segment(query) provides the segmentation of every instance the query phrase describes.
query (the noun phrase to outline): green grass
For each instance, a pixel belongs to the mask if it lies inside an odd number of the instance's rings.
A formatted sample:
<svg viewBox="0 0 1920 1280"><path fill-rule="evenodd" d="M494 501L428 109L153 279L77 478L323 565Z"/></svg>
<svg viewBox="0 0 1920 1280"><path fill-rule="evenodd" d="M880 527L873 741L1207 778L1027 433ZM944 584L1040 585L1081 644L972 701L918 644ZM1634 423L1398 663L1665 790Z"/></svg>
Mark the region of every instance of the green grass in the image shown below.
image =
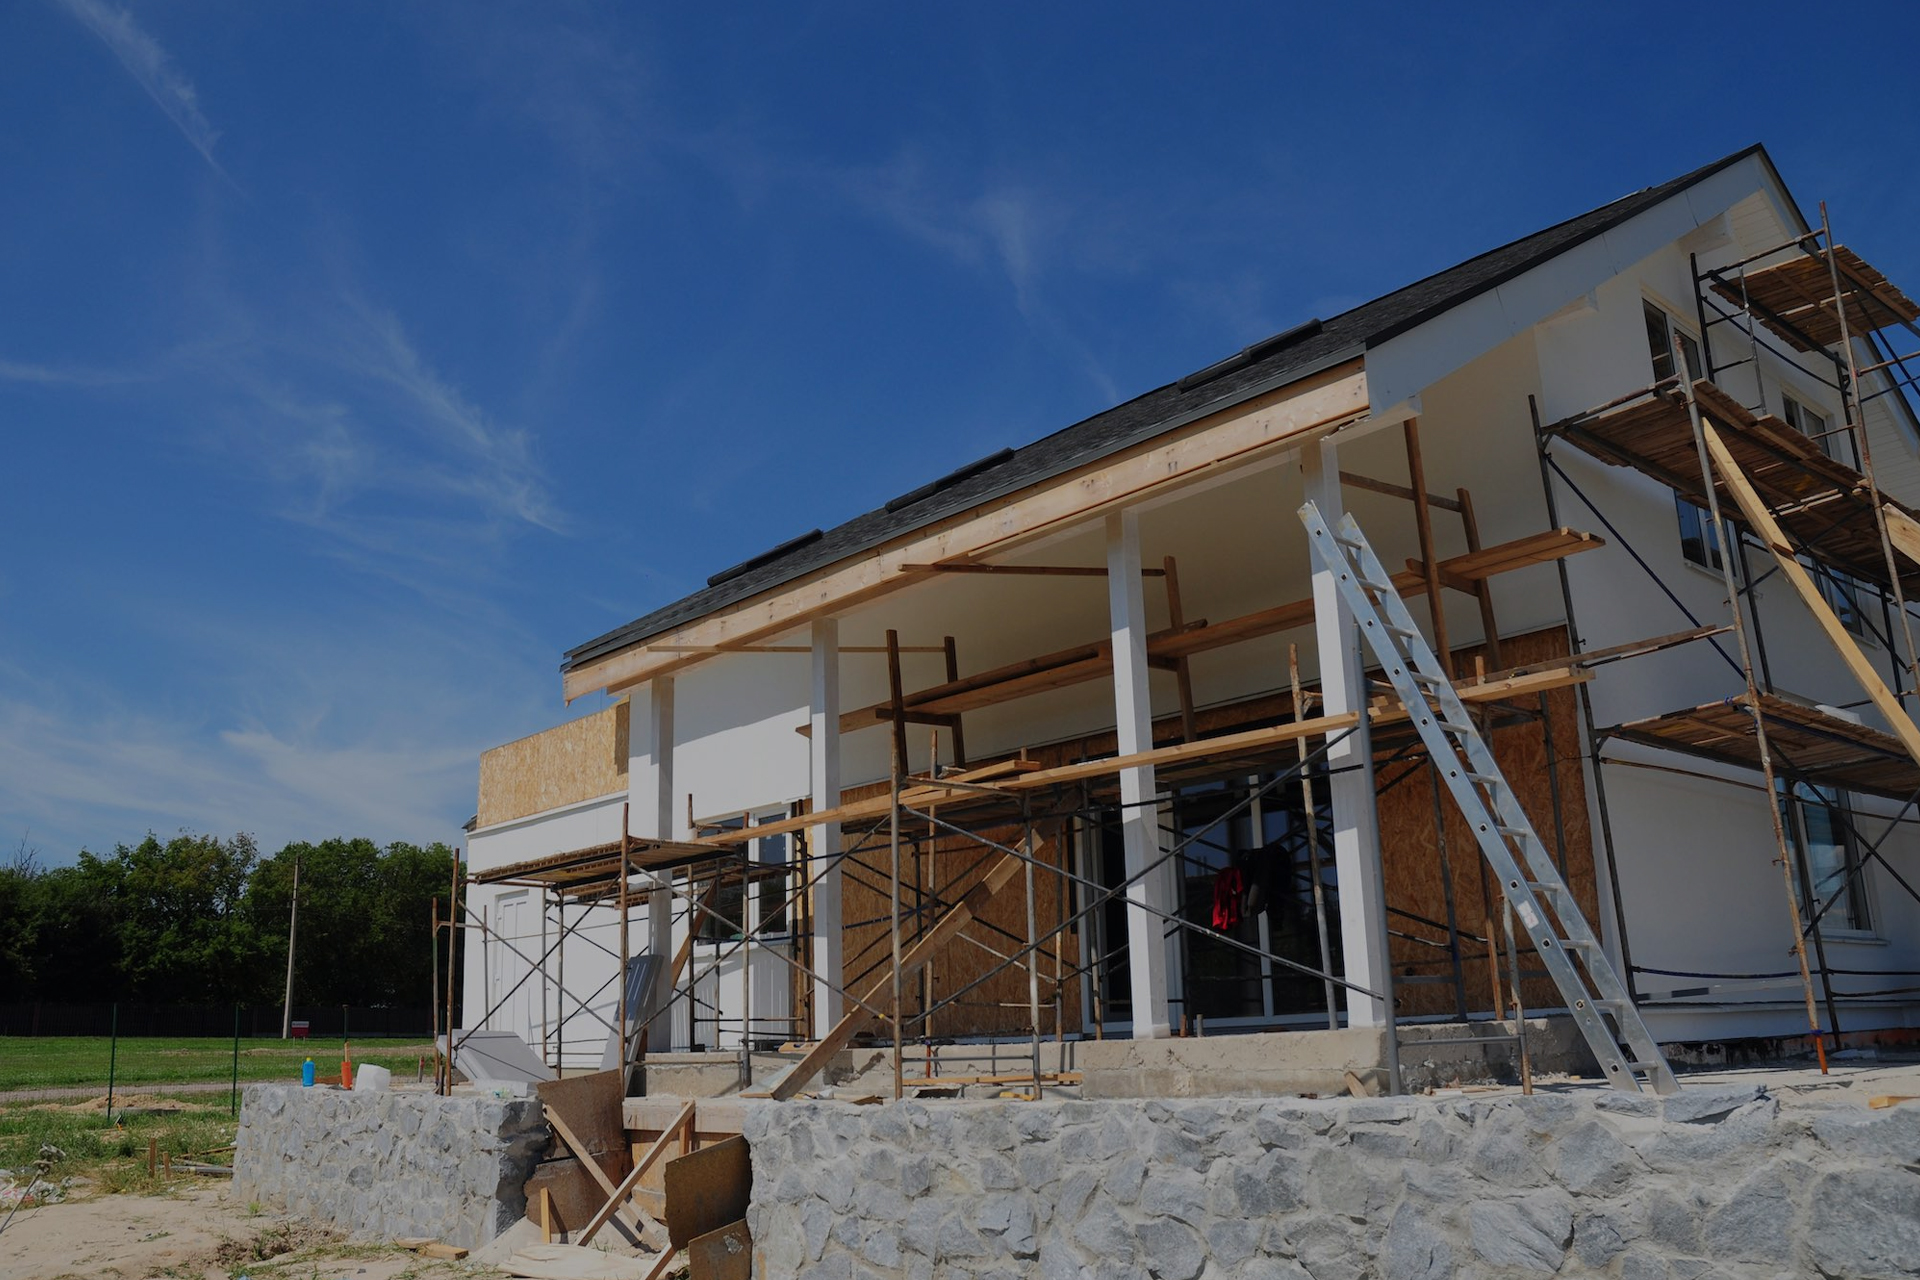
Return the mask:
<svg viewBox="0 0 1920 1280"><path fill-rule="evenodd" d="M81 1086L105 1087L108 1081L110 1040L104 1037L0 1037L0 1091ZM228 1081L232 1075L234 1042L229 1038L120 1038L113 1072L116 1089L135 1086ZM238 1075L242 1083L268 1080L299 1081L303 1059L313 1056L320 1079L338 1078L342 1044L337 1040L312 1041L241 1038ZM353 1062L381 1065L392 1071L397 1081L414 1079L419 1058L425 1054L431 1073L431 1044L368 1040L352 1044Z"/></svg>
<svg viewBox="0 0 1920 1280"><path fill-rule="evenodd" d="M63 1154L53 1159L45 1177L56 1183L67 1177L87 1178L96 1192L161 1190L162 1178L148 1178L146 1165L150 1139L157 1143L157 1152L208 1163L231 1164L231 1152L214 1150L232 1144L235 1124L222 1098L217 1106L202 1095L168 1100L178 1110L124 1115L119 1125L109 1123L104 1112L84 1104L22 1103L0 1105L0 1168L16 1171L16 1178L24 1185L43 1146L53 1146Z"/></svg>

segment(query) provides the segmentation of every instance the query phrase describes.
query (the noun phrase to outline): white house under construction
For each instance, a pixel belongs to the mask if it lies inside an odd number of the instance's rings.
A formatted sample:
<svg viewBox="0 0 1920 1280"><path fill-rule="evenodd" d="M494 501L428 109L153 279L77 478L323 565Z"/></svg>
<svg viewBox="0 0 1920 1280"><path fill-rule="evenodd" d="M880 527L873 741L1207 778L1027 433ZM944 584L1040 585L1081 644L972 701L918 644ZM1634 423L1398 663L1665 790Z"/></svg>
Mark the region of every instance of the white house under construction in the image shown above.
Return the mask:
<svg viewBox="0 0 1920 1280"><path fill-rule="evenodd" d="M816 529L711 577L706 588L567 653L565 698L607 697L603 709L484 755L466 881L465 1026L516 1032L551 1065L594 1065L621 1024L654 1052L881 1043L1117 1039L1452 1023L1466 1037L1513 1010L1573 1013L1603 1068L1663 1088L1661 1046L1754 1039L1836 1046L1920 1029L1920 756L1912 597L1920 593L1920 428L1908 399L1920 308L1796 202L1758 145L1497 249L1335 317L1313 319L1041 440L996 452L828 531ZM614 999L620 957L652 957L630 1003Z"/></svg>

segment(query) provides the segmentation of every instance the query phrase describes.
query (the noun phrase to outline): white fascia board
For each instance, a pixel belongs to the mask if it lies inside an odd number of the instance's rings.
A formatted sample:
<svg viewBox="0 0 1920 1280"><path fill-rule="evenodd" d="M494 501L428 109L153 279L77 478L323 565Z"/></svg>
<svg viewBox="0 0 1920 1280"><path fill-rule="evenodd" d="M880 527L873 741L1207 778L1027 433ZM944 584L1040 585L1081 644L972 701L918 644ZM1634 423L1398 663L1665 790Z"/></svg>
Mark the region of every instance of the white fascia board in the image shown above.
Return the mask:
<svg viewBox="0 0 1920 1280"><path fill-rule="evenodd" d="M629 791L623 790L558 806L474 829L466 834L469 840L525 827L556 818L629 801Z"/></svg>
<svg viewBox="0 0 1920 1280"><path fill-rule="evenodd" d="M1748 157L1606 231L1404 333L1395 336L1365 352L1369 394L1376 411L1422 393L1424 389L1538 323L1702 225L1709 223L1756 190L1770 190L1773 183L1758 155Z"/></svg>

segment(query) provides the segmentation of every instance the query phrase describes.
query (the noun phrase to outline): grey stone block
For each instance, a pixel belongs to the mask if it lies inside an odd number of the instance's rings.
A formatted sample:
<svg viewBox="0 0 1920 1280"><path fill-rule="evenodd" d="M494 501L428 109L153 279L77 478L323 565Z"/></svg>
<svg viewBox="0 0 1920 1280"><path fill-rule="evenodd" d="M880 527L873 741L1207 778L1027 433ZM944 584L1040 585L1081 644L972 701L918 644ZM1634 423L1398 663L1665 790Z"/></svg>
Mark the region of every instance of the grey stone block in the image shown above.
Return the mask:
<svg viewBox="0 0 1920 1280"><path fill-rule="evenodd" d="M1385 1251L1387 1274L1397 1280L1449 1280L1455 1273L1452 1249L1444 1233L1410 1204L1403 1203L1395 1213L1386 1234Z"/></svg>
<svg viewBox="0 0 1920 1280"><path fill-rule="evenodd" d="M1206 1264L1207 1255L1200 1238L1190 1227L1169 1219L1157 1218L1141 1223L1137 1230L1142 1262L1150 1275L1165 1280L1196 1280Z"/></svg>
<svg viewBox="0 0 1920 1280"><path fill-rule="evenodd" d="M1885 1280L1920 1275L1920 1176L1899 1169L1855 1169L1826 1173L1819 1178L1812 1192L1808 1245L1814 1264L1824 1276L1858 1277L1862 1280Z"/></svg>
<svg viewBox="0 0 1920 1280"><path fill-rule="evenodd" d="M1572 1238L1572 1211L1567 1197L1545 1191L1512 1201L1481 1201L1469 1207L1472 1248L1492 1267L1550 1274L1560 1269Z"/></svg>

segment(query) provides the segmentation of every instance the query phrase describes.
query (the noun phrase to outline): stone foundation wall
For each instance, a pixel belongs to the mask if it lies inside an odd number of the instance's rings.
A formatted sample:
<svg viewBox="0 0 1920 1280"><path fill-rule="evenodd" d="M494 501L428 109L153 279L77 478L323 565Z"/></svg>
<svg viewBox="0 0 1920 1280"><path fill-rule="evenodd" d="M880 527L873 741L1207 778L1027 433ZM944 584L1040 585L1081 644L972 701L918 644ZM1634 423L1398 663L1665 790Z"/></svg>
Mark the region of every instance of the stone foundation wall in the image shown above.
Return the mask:
<svg viewBox="0 0 1920 1280"><path fill-rule="evenodd" d="M754 1106L744 1126L753 1150L754 1192L749 1219L764 1280L960 1276L1205 1280L1445 1280L1449 1277L1601 1276L1631 1280L1918 1276L1920 1262L1920 1105L1870 1112L1859 1103L1782 1102L1750 1088L1741 1092L1690 1090L1666 1099L1597 1091L1447 1098L897 1103L880 1106L793 1102Z"/></svg>
<svg viewBox="0 0 1920 1280"><path fill-rule="evenodd" d="M487 1095L440 1096L418 1092L359 1093L281 1085L254 1085L245 1089L235 1147L234 1198L241 1202L259 1201L360 1237L383 1239L422 1236L472 1248L488 1241L524 1214L523 1185L550 1138L540 1102L533 1099L502 1099Z"/></svg>

